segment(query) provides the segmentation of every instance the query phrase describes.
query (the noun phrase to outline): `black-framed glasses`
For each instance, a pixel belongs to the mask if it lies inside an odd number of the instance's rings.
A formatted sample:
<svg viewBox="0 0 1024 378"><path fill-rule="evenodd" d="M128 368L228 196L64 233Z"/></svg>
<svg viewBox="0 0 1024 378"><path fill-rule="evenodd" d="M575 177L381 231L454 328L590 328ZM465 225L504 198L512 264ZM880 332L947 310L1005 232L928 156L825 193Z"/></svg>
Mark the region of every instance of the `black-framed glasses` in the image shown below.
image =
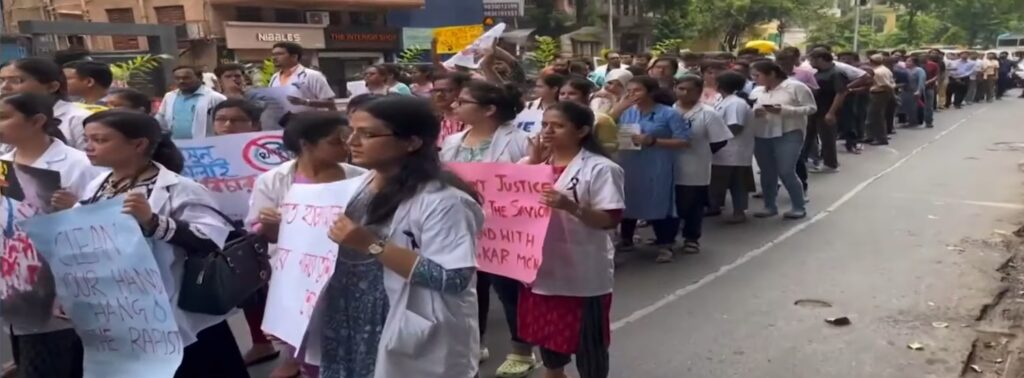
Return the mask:
<svg viewBox="0 0 1024 378"><path fill-rule="evenodd" d="M394 133L376 133L368 132L361 130L353 130L346 139L352 140L351 139L367 140L385 137L391 137L395 135Z"/></svg>

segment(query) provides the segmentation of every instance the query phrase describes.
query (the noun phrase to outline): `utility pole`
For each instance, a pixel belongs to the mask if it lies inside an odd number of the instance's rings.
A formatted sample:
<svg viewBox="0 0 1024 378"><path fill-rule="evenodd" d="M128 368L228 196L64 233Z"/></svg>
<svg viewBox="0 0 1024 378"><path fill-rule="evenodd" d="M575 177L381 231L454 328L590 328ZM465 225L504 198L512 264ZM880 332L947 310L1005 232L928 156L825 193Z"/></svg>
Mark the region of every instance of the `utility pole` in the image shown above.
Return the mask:
<svg viewBox="0 0 1024 378"><path fill-rule="evenodd" d="M855 10L855 23L853 41L853 51L859 53L859 33L860 25L861 7L860 0L854 0Z"/></svg>
<svg viewBox="0 0 1024 378"><path fill-rule="evenodd" d="M609 44L609 49L614 51L615 47L614 26L613 22L615 14L614 0L608 0L608 22Z"/></svg>

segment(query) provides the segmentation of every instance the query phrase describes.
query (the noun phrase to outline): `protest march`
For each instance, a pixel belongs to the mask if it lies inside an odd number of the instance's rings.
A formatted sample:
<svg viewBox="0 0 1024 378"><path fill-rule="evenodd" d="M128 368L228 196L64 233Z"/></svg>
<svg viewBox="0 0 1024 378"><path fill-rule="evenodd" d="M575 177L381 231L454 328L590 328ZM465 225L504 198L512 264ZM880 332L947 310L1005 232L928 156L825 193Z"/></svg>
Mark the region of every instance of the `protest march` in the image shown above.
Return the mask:
<svg viewBox="0 0 1024 378"><path fill-rule="evenodd" d="M10 355L1 378L248 378L258 366L271 366L271 378L464 378L487 377L606 378L613 375L612 332L691 290L683 289L619 321L613 318L616 270L627 255L670 267L687 255L701 262L703 223L715 220L732 229L814 218L808 195L816 173L838 173L840 161L883 150L899 128L929 130L934 123L940 77L949 77L950 107L984 100L985 93L966 93L975 64L998 71L1000 58L973 59L967 50L952 58L939 50L909 54L905 51L838 54L831 46L788 47L754 45L726 53L610 50L584 57L556 56L528 73L522 54L505 49L506 24L446 26L430 29L424 62L366 64L356 81L337 82L302 57L310 48L288 34L259 35L274 40L269 50L246 49L267 58L274 71L259 79L246 65L224 61L212 71L170 58L173 89L158 93L115 87L113 66L85 56L64 63L47 56L22 57L0 64L0 319ZM994 70L977 81L993 92L1010 85ZM762 206L749 214L751 197Z"/></svg>

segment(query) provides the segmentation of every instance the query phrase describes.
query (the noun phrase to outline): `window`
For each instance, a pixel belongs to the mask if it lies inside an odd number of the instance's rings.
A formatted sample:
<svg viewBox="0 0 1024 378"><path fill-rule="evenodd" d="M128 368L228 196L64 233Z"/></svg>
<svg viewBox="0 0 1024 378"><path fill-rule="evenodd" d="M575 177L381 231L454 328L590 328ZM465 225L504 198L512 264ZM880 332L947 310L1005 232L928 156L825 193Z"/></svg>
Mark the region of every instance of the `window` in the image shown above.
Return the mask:
<svg viewBox="0 0 1024 378"><path fill-rule="evenodd" d="M375 26L384 24L384 17L382 13L376 12L349 12L349 16L350 24L354 26Z"/></svg>
<svg viewBox="0 0 1024 378"><path fill-rule="evenodd" d="M344 25L345 21L343 18L344 13L339 11L332 11L328 13L330 18L329 24L333 26Z"/></svg>
<svg viewBox="0 0 1024 378"><path fill-rule="evenodd" d="M305 23L304 15L302 11L295 9L288 9L274 8L274 14L275 22L282 23Z"/></svg>
<svg viewBox="0 0 1024 378"><path fill-rule="evenodd" d="M169 6L153 7L156 15L157 23L163 25L183 25L186 21L184 6L179 5L177 6Z"/></svg>
<svg viewBox="0 0 1024 378"><path fill-rule="evenodd" d="M117 8L106 10L108 21L111 23L126 23L131 24L135 23L134 16L132 8ZM140 49L140 45L138 37L122 36L112 36L113 50L136 50Z"/></svg>
<svg viewBox="0 0 1024 378"><path fill-rule="evenodd" d="M236 17L238 21L253 22L263 22L264 20L261 8L255 7L236 7Z"/></svg>

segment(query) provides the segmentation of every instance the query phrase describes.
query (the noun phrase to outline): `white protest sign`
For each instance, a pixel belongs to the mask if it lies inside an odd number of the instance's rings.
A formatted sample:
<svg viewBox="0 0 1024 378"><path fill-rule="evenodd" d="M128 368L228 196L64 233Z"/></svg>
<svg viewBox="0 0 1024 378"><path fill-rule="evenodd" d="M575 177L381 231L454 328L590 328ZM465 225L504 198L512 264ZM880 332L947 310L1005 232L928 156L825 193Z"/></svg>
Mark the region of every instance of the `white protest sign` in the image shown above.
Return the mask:
<svg viewBox="0 0 1024 378"><path fill-rule="evenodd" d="M149 244L143 236L137 222L130 216L122 213L123 198L116 198L51 214L34 217L21 223L39 252L49 262L55 278L58 300L71 320L84 348L84 378L172 378L181 363L184 347L161 273Z"/></svg>
<svg viewBox="0 0 1024 378"><path fill-rule="evenodd" d="M471 44L463 49L443 63L443 66L451 70L458 66L466 67L472 69L478 69L480 62L476 60L476 55L482 54L484 49L492 47L495 44L496 40L500 38L506 27L506 23L499 23L479 37Z"/></svg>
<svg viewBox="0 0 1024 378"><path fill-rule="evenodd" d="M273 268L262 330L294 346L302 345L313 311L324 288L334 271L339 246L328 238L330 228L357 192L364 178L353 178L328 184L293 184L280 207L282 222L280 229L276 255L271 262Z"/></svg>
<svg viewBox="0 0 1024 378"><path fill-rule="evenodd" d="M191 178L209 189L220 210L235 220L242 220L248 212L248 202L257 176L291 159L291 155L284 147L282 139L282 131L271 131L226 135L199 139L175 140L185 159L185 167L181 175Z"/></svg>

